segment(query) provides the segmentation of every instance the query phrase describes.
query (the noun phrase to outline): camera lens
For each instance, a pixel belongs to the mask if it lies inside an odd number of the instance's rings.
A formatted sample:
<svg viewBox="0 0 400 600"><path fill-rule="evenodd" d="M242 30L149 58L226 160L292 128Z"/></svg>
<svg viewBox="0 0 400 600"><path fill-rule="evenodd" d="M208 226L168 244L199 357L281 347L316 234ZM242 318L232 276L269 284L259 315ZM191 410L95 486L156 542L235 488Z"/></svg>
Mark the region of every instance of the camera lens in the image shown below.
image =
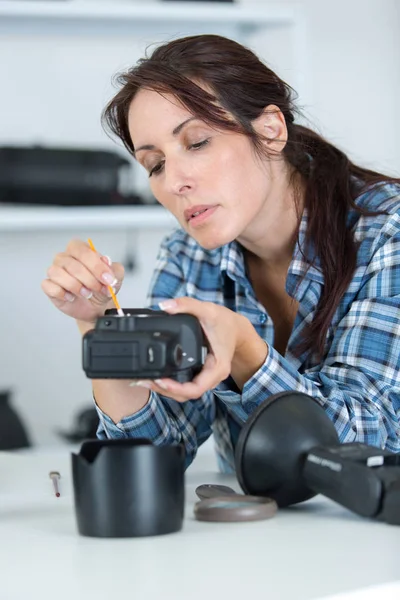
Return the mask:
<svg viewBox="0 0 400 600"><path fill-rule="evenodd" d="M106 320L105 322L104 320L104 325L108 327L109 326L110 326L112 322L110 321L112 320Z"/></svg>
<svg viewBox="0 0 400 600"><path fill-rule="evenodd" d="M174 349L173 355L173 359L176 366L180 366L182 361L183 355L183 350L180 344L177 344Z"/></svg>

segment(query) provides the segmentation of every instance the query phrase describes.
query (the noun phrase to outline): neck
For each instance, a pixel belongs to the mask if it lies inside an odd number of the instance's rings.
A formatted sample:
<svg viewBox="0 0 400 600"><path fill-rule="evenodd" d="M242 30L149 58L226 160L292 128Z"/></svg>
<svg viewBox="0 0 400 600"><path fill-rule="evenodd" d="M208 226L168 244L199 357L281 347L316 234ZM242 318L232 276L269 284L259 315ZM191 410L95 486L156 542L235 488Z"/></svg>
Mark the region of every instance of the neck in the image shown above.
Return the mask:
<svg viewBox="0 0 400 600"><path fill-rule="evenodd" d="M247 251L247 256L255 265L264 267L274 271L286 271L292 257L298 231L299 219L304 203L304 185L289 183L288 178L282 178L277 180L256 218L237 240Z"/></svg>

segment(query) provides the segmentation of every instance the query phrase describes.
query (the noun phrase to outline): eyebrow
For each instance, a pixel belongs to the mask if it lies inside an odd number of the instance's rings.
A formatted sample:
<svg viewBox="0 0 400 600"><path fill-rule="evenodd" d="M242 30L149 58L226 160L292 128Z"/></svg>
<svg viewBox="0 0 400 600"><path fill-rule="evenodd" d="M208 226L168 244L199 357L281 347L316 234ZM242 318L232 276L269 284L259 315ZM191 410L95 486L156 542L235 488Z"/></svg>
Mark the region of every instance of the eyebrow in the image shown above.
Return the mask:
<svg viewBox="0 0 400 600"><path fill-rule="evenodd" d="M199 118L194 116L187 119L181 123L176 127L173 129L172 134L173 136L177 136L185 126L189 123L194 120L199 120L197 119ZM144 150L154 150L155 146L150 144L146 144L139 147L139 148L135 149L135 156L139 151Z"/></svg>

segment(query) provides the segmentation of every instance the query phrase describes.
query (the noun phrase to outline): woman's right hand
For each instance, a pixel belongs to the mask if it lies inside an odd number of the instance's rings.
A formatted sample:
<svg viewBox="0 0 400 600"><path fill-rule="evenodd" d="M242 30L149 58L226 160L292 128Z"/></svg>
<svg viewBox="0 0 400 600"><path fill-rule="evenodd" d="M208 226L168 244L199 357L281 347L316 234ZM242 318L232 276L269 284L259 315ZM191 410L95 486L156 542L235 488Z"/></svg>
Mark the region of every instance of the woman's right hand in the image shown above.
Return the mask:
<svg viewBox="0 0 400 600"><path fill-rule="evenodd" d="M41 286L44 292L58 309L77 320L89 323L94 323L98 317L103 316L106 309L114 307L107 285L111 285L116 293L120 290L124 275L124 266L119 263L112 263L107 257L93 251L87 242L79 240L72 240L68 245L65 251L57 254L54 258L52 265L47 269L47 279L43 280Z"/></svg>

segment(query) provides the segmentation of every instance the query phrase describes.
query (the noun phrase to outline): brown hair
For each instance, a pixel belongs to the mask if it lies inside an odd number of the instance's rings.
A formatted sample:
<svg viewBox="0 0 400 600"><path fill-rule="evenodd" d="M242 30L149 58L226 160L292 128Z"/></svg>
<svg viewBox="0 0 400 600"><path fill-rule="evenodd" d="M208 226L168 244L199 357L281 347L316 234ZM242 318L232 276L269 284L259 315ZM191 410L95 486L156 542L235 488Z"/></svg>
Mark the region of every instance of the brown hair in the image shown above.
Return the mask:
<svg viewBox="0 0 400 600"><path fill-rule="evenodd" d="M128 112L132 100L141 87L174 95L193 114L215 128L238 132L248 137L258 152L263 152L263 140L252 127L252 123L268 105L276 105L285 117L288 133L288 140L283 151L285 161L306 181L305 200L308 217L308 224L303 255L312 244L315 259L319 259L324 278L324 285L315 316L305 333L299 351L310 349L322 354L328 329L335 311L352 278L356 266L357 246L345 221L350 208L367 215L378 214L356 206L354 198L372 185L400 180L357 166L351 162L343 152L312 130L302 125L294 123L295 115L299 113L294 104L294 91L260 60L252 51L232 40L216 35L197 35L174 40L156 48L151 56L140 59L137 64L127 72L117 76L116 81L121 88L103 111L103 124L120 139L129 152L135 154L128 127ZM210 93L198 85L195 81L205 84Z"/></svg>

